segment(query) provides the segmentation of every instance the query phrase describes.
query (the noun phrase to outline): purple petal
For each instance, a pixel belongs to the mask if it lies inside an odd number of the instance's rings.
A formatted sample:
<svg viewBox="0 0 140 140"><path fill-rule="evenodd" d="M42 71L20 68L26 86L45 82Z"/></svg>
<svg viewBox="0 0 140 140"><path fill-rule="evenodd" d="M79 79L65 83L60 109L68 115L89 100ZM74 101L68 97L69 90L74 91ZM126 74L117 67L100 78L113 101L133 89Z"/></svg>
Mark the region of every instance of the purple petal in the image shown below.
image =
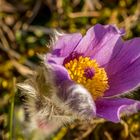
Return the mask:
<svg viewBox="0 0 140 140"><path fill-rule="evenodd" d="M45 63L50 63L48 64L55 63L53 64L63 65L63 64L65 57L60 57L50 54L52 53L47 53L45 57L45 61L44 59Z"/></svg>
<svg viewBox="0 0 140 140"><path fill-rule="evenodd" d="M106 91L105 96L112 96L122 94L133 90L139 86L140 84L140 38L135 38L137 39L130 40L123 44L122 48L119 53L118 53L114 59L110 60L111 61L107 64L106 71L108 75L110 88L108 89L110 90Z"/></svg>
<svg viewBox="0 0 140 140"><path fill-rule="evenodd" d="M54 77L56 81L56 85L58 86L59 85L64 81L70 80L70 79L69 75L67 71L63 66L55 64L52 63L51 66L52 70L54 74Z"/></svg>
<svg viewBox="0 0 140 140"><path fill-rule="evenodd" d="M84 53L85 56L88 56L92 58L92 59L96 59L99 64L102 65L106 64L110 59L114 49L114 47L119 45L120 47L120 36L124 33L117 29L117 27L112 25L103 26L103 25L98 24L88 30L86 35L83 38L78 45L75 50L76 51L79 53Z"/></svg>
<svg viewBox="0 0 140 140"><path fill-rule="evenodd" d="M113 122L117 122L116 123L120 121L120 117L121 113L122 115L126 114L124 115L129 115L133 113L136 113L140 108L140 103L139 101L131 100L133 99L121 98L117 98L107 99L104 98L100 99L96 101L97 115L99 117L101 117Z"/></svg>
<svg viewBox="0 0 140 140"><path fill-rule="evenodd" d="M65 57L71 53L80 41L82 37L83 36L79 33L75 33L73 34L64 34L64 35L59 37L58 41L56 41L54 47L53 45L53 50L52 54L60 57Z"/></svg>
<svg viewBox="0 0 140 140"><path fill-rule="evenodd" d="M87 119L95 117L96 113L96 109L95 104L92 98L92 97L88 91L81 85L74 83L73 81L67 80L68 81L63 81L63 84L62 82L58 93L58 97L69 107L72 112L78 116L78 117Z"/></svg>

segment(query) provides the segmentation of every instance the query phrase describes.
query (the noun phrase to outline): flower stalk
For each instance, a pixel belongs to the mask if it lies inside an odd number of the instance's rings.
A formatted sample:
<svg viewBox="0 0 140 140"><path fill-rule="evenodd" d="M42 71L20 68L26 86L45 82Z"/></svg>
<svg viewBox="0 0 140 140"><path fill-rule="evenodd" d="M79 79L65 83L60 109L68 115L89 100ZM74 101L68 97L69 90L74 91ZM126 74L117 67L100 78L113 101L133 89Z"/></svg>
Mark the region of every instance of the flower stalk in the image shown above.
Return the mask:
<svg viewBox="0 0 140 140"><path fill-rule="evenodd" d="M13 140L13 128L14 122L13 124L14 116L14 106L15 96L16 88L15 90L16 85L15 87L16 83L15 85L16 81L16 80L17 79L13 78L13 89L11 94L11 98L10 109L10 116L9 129L9 134L10 132L9 136L9 140Z"/></svg>

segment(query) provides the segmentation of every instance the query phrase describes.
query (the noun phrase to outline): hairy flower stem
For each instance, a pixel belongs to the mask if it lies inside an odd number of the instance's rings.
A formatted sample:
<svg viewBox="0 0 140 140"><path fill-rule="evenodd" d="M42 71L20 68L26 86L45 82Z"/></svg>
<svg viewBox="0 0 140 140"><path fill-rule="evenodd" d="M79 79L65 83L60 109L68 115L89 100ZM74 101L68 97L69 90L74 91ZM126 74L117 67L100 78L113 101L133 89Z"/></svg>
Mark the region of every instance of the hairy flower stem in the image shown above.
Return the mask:
<svg viewBox="0 0 140 140"><path fill-rule="evenodd" d="M16 80L17 79L13 78L13 89L11 95L11 99L10 112L10 120L9 125L10 123L9 127L9 131L10 135L9 136L9 140L12 140L13 138L13 124L14 110L14 105L15 91L15 86Z"/></svg>

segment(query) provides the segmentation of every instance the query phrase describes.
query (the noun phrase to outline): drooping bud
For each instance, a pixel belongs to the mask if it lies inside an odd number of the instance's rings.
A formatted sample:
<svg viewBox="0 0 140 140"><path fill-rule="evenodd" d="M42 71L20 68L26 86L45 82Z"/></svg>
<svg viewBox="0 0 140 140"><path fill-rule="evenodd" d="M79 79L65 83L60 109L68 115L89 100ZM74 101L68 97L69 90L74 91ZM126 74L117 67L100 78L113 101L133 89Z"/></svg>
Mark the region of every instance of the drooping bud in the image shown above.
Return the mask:
<svg viewBox="0 0 140 140"><path fill-rule="evenodd" d="M92 118L94 117L96 113L96 109L92 96L90 94L82 85L74 83L73 81L64 81L60 87L60 89L58 93L59 98L64 102L66 103L64 104L67 104L74 114L75 113L78 117L78 118L82 118L87 119Z"/></svg>

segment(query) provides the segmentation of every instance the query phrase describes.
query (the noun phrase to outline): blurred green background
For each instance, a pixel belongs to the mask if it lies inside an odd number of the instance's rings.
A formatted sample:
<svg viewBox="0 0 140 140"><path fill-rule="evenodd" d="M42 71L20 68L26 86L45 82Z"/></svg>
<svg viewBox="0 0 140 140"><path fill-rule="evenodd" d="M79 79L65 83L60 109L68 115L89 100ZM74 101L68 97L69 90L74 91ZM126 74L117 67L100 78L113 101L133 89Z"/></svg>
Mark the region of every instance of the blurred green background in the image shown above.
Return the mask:
<svg viewBox="0 0 140 140"><path fill-rule="evenodd" d="M85 35L86 30L97 23L106 24L116 24L119 28L123 28L127 31L124 39L131 39L129 38L140 36L140 0L0 0L0 140L6 140L11 138L14 140L42 140L45 138L37 132L33 132L25 135L26 131L24 127L24 117L25 119L23 108L21 105L21 99L15 85L16 82L21 81L36 68L36 66L40 64L40 60L37 56L37 54L43 54L48 51L47 44L49 44L50 39L53 34L53 29L60 31L71 33L74 32L80 32ZM140 140L140 112L130 117L123 118L122 123L114 124L101 119L99 120L93 120L89 123L85 122L86 123L77 122L62 128L46 140L120 140ZM134 93L133 98L140 100L139 90Z"/></svg>

